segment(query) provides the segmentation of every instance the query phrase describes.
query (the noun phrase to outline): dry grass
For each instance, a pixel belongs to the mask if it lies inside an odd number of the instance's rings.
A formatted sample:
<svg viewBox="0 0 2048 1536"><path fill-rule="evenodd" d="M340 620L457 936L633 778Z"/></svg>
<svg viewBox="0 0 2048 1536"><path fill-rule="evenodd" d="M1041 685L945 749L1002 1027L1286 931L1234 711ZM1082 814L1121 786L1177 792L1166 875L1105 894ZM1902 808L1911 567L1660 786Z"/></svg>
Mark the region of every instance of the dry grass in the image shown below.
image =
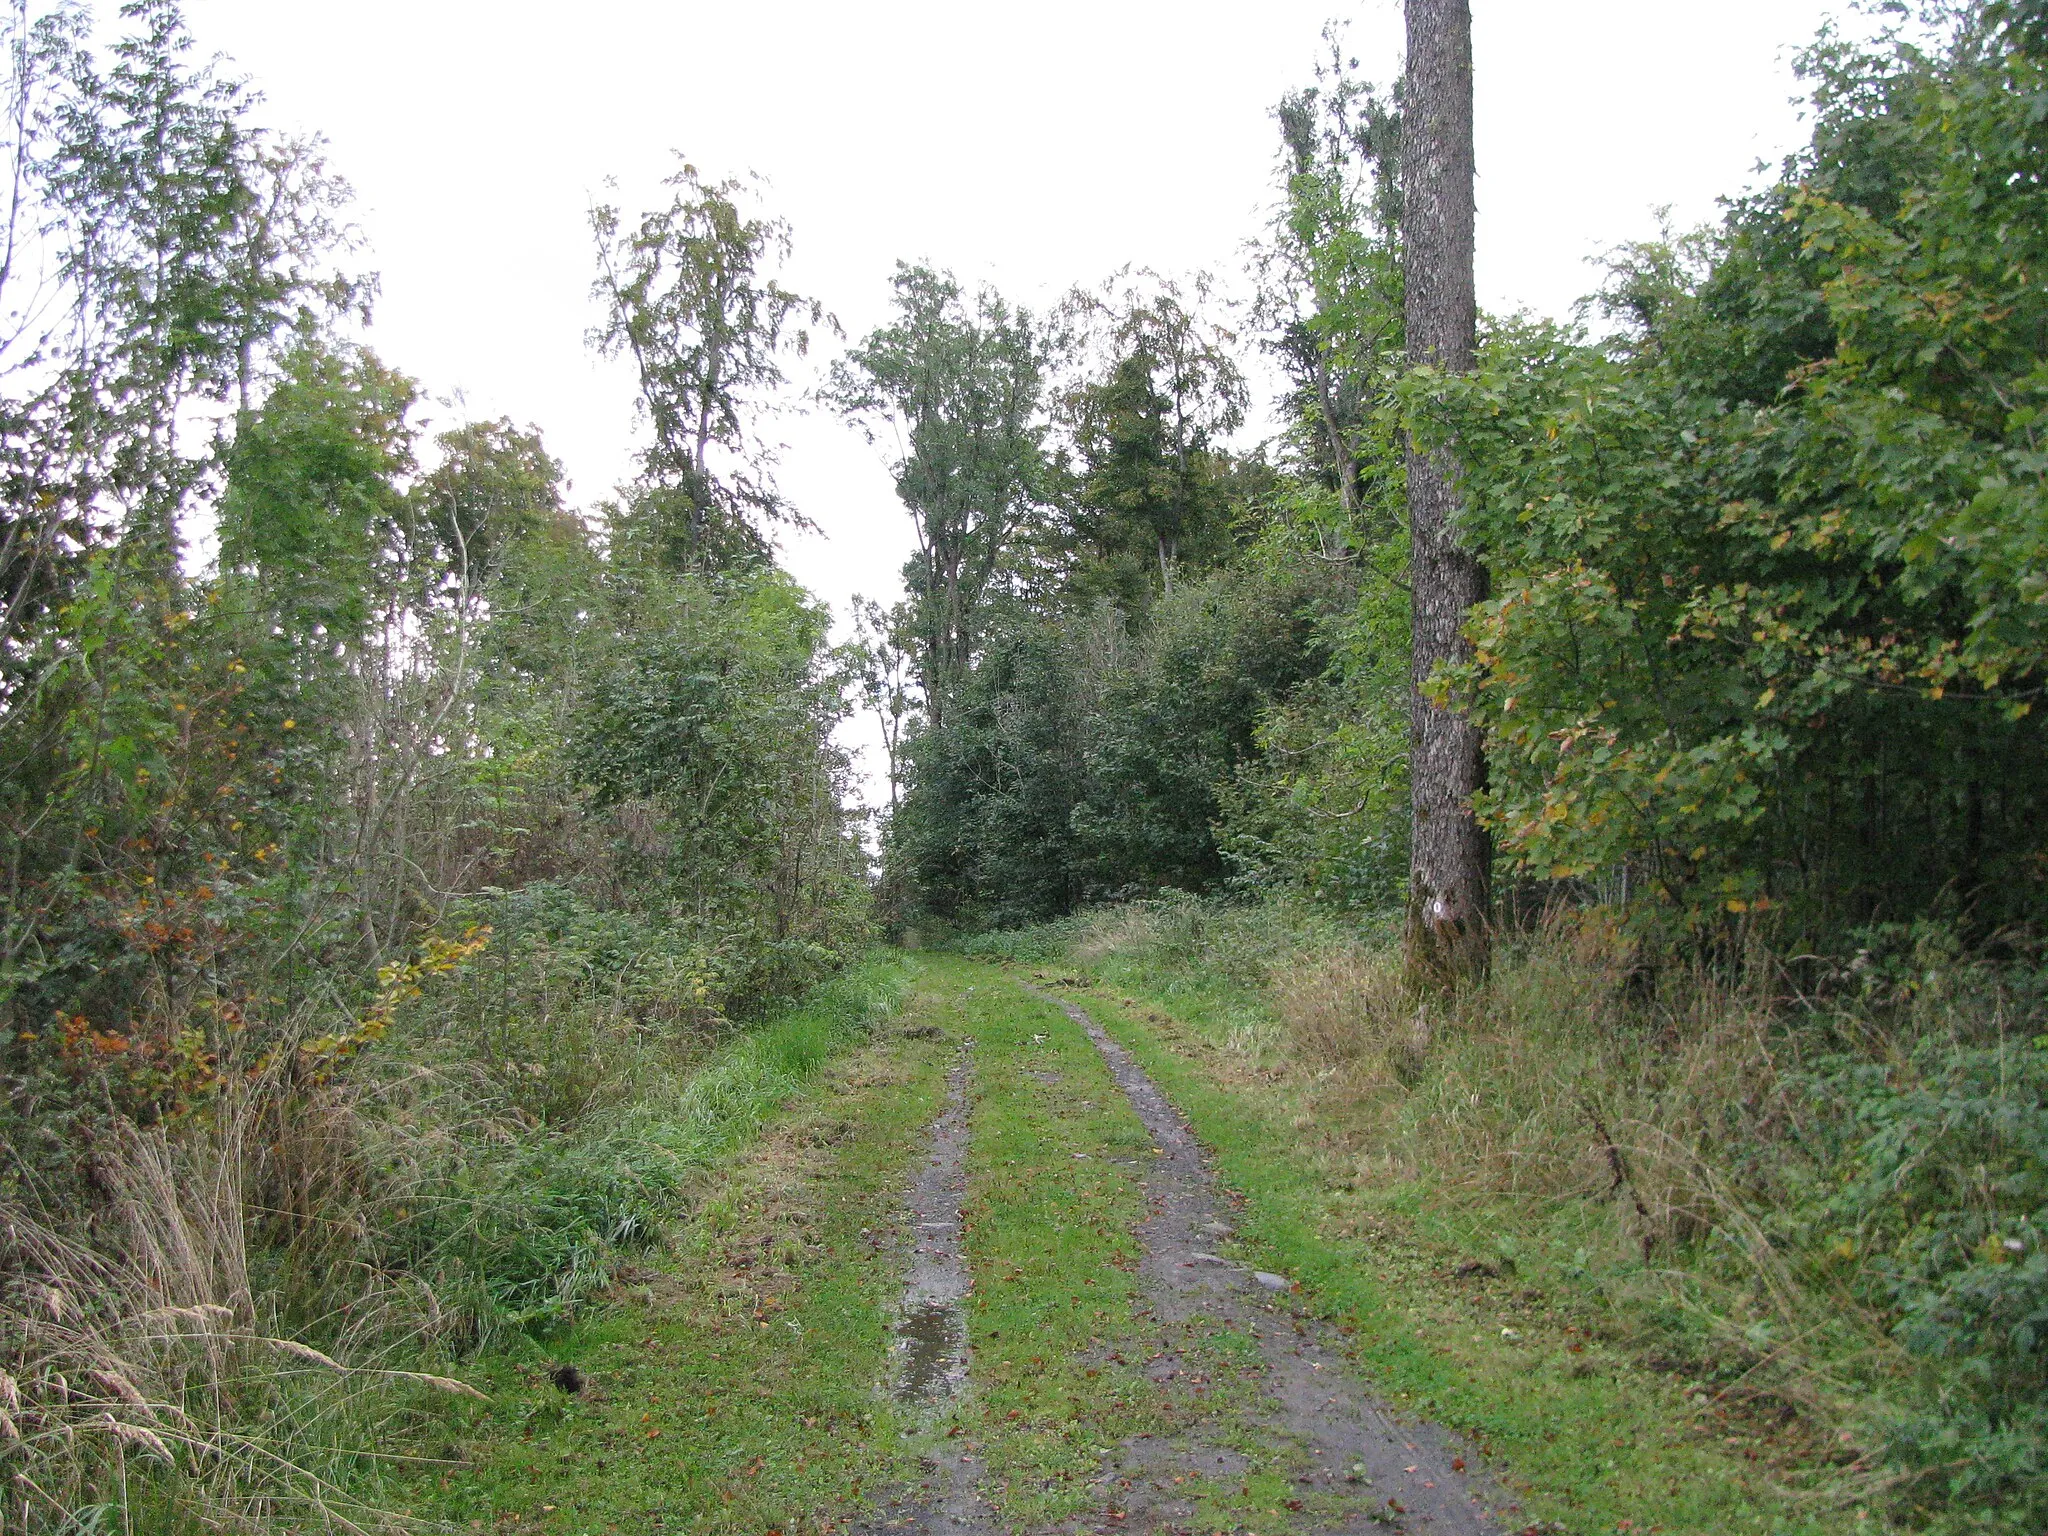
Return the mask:
<svg viewBox="0 0 2048 1536"><path fill-rule="evenodd" d="M241 1531L278 1527L359 1532L394 1528L397 1521L342 1491L343 1470L369 1449L378 1427L412 1391L471 1393L463 1384L427 1373L360 1367L349 1362L389 1339L390 1312L366 1286L353 1323L324 1351L282 1334L251 1288L244 1178L251 1113L245 1102L230 1102L210 1127L187 1126L175 1135L115 1121L96 1164L106 1208L91 1229L65 1231L19 1200L0 1206L0 1465L6 1479L0 1528L24 1533L183 1528Z"/></svg>
<svg viewBox="0 0 2048 1536"><path fill-rule="evenodd" d="M1404 1201L1420 1192L1428 1228L1477 1255L1589 1293L1614 1328L1653 1357L1705 1359L1742 1393L1793 1406L1828 1435L1854 1418L1855 1399L1902 1359L1882 1325L1771 1238L1758 1169L1795 1165L1804 1106L1768 967L1750 969L1764 984L1733 988L1704 970L1663 974L1652 996L1641 986L1637 949L1607 911L1559 913L1537 934L1505 943L1488 986L1456 1000L1421 1003L1404 989L1398 952L1291 913L1213 913L1195 924L1168 908L1098 917L1074 956L1175 1002L1225 1057L1243 1057L1260 1092L1282 1096L1292 1123L1339 1187ZM1284 1028L1282 1050L1253 1061L1236 1043L1258 1035L1244 1016L1260 1009ZM1251 986L1213 981L1245 971L1244 955L1257 956ZM1845 1358L1860 1361L1853 1385L1836 1368ZM1240 946L1235 957L1204 952L1220 945Z"/></svg>
<svg viewBox="0 0 2048 1536"><path fill-rule="evenodd" d="M1396 956L1343 946L1306 954L1274 977L1270 985L1275 1009L1299 1055L1307 1062L1344 1069L1372 1080L1385 1079L1406 1085L1416 1082L1424 1070L1435 1029L1429 1010L1419 1005L1405 988Z"/></svg>
<svg viewBox="0 0 2048 1536"><path fill-rule="evenodd" d="M1093 915L1072 948L1074 959L1085 965L1092 965L1112 955L1131 951L1157 942L1160 925L1153 908L1141 903L1111 908Z"/></svg>
<svg viewBox="0 0 2048 1536"><path fill-rule="evenodd" d="M1769 1137L1790 1113L1770 1041L1768 1001L1718 988L1706 977L1686 977L1678 1011L1647 1008L1625 996L1633 954L1604 914L1565 917L1503 959L1489 988L1449 1002L1418 1000L1405 988L1398 953L1345 944L1308 946L1272 973L1266 987L1303 1073L1318 1078L1314 1091L1350 1104L1346 1134L1375 1169L1475 1193L1542 1198L1614 1198L1624 1207L1632 1240L1653 1250L1693 1239L1726 1212L1727 1188L1713 1170L1734 1147Z"/></svg>

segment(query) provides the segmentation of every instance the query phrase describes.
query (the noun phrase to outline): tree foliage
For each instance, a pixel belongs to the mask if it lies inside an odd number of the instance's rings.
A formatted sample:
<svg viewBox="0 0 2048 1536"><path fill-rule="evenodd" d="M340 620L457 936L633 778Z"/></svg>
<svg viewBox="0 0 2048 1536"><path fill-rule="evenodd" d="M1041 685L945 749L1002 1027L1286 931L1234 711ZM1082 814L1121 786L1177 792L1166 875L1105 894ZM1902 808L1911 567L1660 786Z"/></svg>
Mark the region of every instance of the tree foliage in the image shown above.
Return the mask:
<svg viewBox="0 0 2048 1536"><path fill-rule="evenodd" d="M820 611L764 560L767 525L791 511L774 495L758 430L782 383L779 363L821 314L760 270L787 248L783 225L739 213L735 187L680 174L673 204L628 234L603 213L610 322L597 341L638 355L655 442L608 540L565 503L561 471L535 428L462 421L423 441L415 385L350 334L368 287L337 270L352 245L344 185L326 170L317 141L282 139L259 124L254 92L199 54L172 0L136 0L100 61L81 12L13 13L15 236L48 255L54 293L18 297L11 265L0 276L17 328L0 423L9 483L0 729L1 1134L63 1192L86 1173L71 1157L97 1116L158 1123L209 1114L231 1082L265 1083L285 1114L391 1026L390 982L417 954L471 956L487 941L447 937L459 915L531 885L562 891L586 914L621 914L689 976L693 1028L767 1005L835 967L862 931L865 890L841 752L831 742L845 680Z"/></svg>
<svg viewBox="0 0 2048 1536"><path fill-rule="evenodd" d="M1084 355L1093 339L1097 374L1077 381L1056 404L1071 446L1058 540L1065 546L1065 586L1077 597L1107 596L1129 610L1141 609L1155 592L1172 594L1177 570L1203 572L1223 563L1233 551L1233 514L1243 497L1226 444L1244 420L1248 392L1228 334L1207 321L1200 309L1202 283L1192 300L1173 283L1153 278L1146 284L1112 282L1103 295L1077 294L1069 307Z"/></svg>
<svg viewBox="0 0 2048 1536"><path fill-rule="evenodd" d="M2036 702L2042 682L2040 451L2036 441L2042 358L2040 128L2034 112L2043 65L2015 11L1985 7L1940 52L1824 43L1807 57L1818 110L1814 141L1776 184L1736 205L1718 232L1624 253L1605 301L1626 328L1606 345L1546 327L1499 327L1476 381L1444 392L1443 421L1463 445L1475 501L1471 525L1503 580L1474 623L1480 659L1445 684L1469 690L1496 746L1485 814L1524 868L1562 879L1627 863L1645 886L1693 914L1793 903L1816 924L1910 915L1943 900L1990 928L2037 912L2043 758Z"/></svg>
<svg viewBox="0 0 2048 1536"><path fill-rule="evenodd" d="M750 189L737 179L708 184L687 161L665 183L675 191L668 207L648 212L629 228L616 205L599 205L591 213L600 273L593 292L606 313L591 337L602 354L631 358L638 379L640 404L651 432L637 502L655 524L664 557L679 568L727 563L737 556L764 552L775 524L802 521L775 486L773 444L763 436L764 420L785 380L782 358L807 351L812 329L829 323L821 304L783 287L771 269L789 256L792 236L786 221L747 213L741 204Z"/></svg>
<svg viewBox="0 0 2048 1536"><path fill-rule="evenodd" d="M905 574L918 636L918 660L927 714L939 726L974 662L987 612L1015 570L1017 536L1044 496L1044 422L1041 411L1048 339L1038 321L985 287L969 297L949 273L901 263L894 278L895 318L866 337L833 366L829 398L875 442L887 438L898 495L912 518L919 552Z"/></svg>
<svg viewBox="0 0 2048 1536"><path fill-rule="evenodd" d="M921 520L937 483L956 491L977 481L946 466L998 463L1005 516L953 522L972 620L951 626L925 600L951 567L927 553L905 573L918 616L925 707L909 740L907 786L886 840L891 904L905 920L971 925L1039 920L1085 903L1162 890L1308 891L1342 905L1368 905L1398 895L1406 829L1387 820L1408 782L1399 730L1408 649L1396 434L1385 418L1402 335L1390 117L1338 57L1326 84L1283 105L1283 208L1259 270L1268 287L1254 311L1295 381L1295 417L1277 454L1250 455L1233 443L1249 404L1238 335L1216 320L1213 286L1129 271L1071 297L1044 334L1043 391L958 390L944 428L909 440L946 446L904 459L898 488ZM937 324L955 291L906 268L898 292L923 296L925 320L880 333L839 375L844 404L872 413L874 378L915 379L911 357L972 354L967 326ZM988 443L1011 444L1013 456L975 455Z"/></svg>

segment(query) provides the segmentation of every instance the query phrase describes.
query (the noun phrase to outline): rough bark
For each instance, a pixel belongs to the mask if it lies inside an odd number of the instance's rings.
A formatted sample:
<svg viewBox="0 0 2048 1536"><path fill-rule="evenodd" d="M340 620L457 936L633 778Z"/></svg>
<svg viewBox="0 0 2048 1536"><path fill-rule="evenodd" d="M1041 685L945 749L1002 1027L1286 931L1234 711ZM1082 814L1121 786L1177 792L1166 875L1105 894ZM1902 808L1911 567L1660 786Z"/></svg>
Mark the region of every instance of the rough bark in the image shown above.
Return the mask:
<svg viewBox="0 0 2048 1536"><path fill-rule="evenodd" d="M1437 987L1483 976L1489 953L1491 843L1472 813L1472 797L1484 783L1483 741L1478 730L1461 714L1433 706L1422 690L1435 667L1470 656L1461 628L1470 608L1486 596L1486 571L1458 541L1454 530L1460 495L1456 462L1446 447L1422 454L1410 443L1406 456L1412 580L1411 762L1412 855L1406 942L1410 978ZM1470 0L1406 0L1407 82L1403 106L1402 182L1406 337L1409 362L1456 374L1471 370L1475 345L1473 99Z"/></svg>

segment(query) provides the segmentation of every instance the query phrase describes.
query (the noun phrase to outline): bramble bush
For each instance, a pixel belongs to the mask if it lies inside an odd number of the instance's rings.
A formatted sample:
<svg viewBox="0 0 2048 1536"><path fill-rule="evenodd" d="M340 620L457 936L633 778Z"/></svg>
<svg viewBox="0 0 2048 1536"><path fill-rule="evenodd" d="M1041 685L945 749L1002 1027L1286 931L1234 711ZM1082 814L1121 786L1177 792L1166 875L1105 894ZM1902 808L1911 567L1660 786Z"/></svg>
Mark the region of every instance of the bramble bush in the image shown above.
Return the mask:
<svg viewBox="0 0 2048 1536"><path fill-rule="evenodd" d="M2048 1007L2048 975L2033 967L1993 968L1962 955L1952 930L1925 922L1866 931L1836 1029L1865 1048L1815 1057L1794 1080L1808 1107L1800 1153L1813 1169L1812 1183L1769 1224L1811 1255L1817 1277L1847 1285L1855 1299L1889 1321L1891 1335L1918 1364L1920 1387L1878 1414L1887 1460L1916 1474L1908 1498L1921 1506L1995 1509L2015 1529L2048 1516Z"/></svg>

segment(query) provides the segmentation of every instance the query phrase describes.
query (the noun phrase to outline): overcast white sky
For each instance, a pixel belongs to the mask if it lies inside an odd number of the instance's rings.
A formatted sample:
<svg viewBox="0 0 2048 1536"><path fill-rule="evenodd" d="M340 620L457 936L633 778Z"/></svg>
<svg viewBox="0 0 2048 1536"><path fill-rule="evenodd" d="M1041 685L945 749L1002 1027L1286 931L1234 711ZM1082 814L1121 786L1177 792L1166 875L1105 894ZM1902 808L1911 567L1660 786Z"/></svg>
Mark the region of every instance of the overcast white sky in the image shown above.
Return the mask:
<svg viewBox="0 0 2048 1536"><path fill-rule="evenodd" d="M468 414L537 423L586 504L629 473L633 437L629 379L586 351L591 260L585 210L615 176L629 213L649 203L677 148L713 177L754 169L771 180L771 205L795 225L794 285L825 300L855 337L881 319L895 260L925 258L1039 304L1130 262L1168 272L1233 271L1272 198L1275 100L1310 78L1324 21L1343 17L1369 77L1387 81L1399 69L1399 0L1269 0L1255 6L1198 0L864 0L580 0L187 0L201 45L227 53L266 92L271 125L324 133L360 200L357 215L384 286L371 342L439 399L460 391ZM1594 280L1585 258L1654 229L1658 204L1693 223L1801 139L1790 56L1840 4L1811 0L1474 0L1481 304L1561 314ZM878 458L831 418L788 420L783 485L822 533L788 541L785 563L839 611L851 592L893 597L910 537Z"/></svg>

